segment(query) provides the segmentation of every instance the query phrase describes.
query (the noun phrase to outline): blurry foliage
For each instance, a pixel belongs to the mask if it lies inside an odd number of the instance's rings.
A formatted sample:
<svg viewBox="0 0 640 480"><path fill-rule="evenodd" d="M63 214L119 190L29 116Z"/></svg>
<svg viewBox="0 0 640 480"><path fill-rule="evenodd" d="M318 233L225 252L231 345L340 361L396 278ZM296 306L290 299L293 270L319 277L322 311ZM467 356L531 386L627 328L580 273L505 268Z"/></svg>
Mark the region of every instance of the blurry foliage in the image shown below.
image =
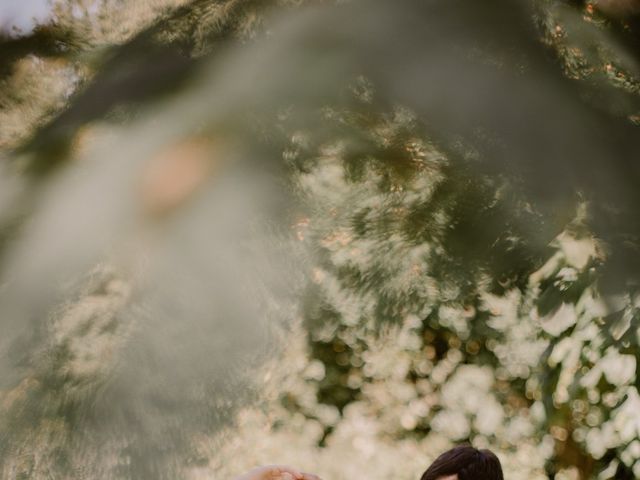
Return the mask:
<svg viewBox="0 0 640 480"><path fill-rule="evenodd" d="M242 112L246 130L239 135L256 150L278 160L279 182L296 198L284 214L298 242L308 253L309 281L299 299L301 322L292 326L277 360L259 369L262 404L239 411L234 427L220 436L213 426L221 419L210 418L190 431L194 438L183 451L192 478L230 474L255 462L287 460L331 478L416 478L432 459L453 443L466 441L498 451L510 479L640 478L640 351L637 225L635 206L595 205L585 192L570 192L570 205L559 205L552 219L525 186L526 179L479 169L473 140L461 139L455 148L430 130L438 118L420 119L410 106L391 103L369 78L358 76L342 87L339 99L309 114L284 104L278 112ZM2 60L0 138L5 168L26 181L25 203L8 220L3 217L2 246L18 231L39 189L61 165L72 164L102 130L137 120L156 104L194 88L190 77L228 44L267 41L270 33L263 23L267 8L304 2L195 1L105 2L68 1L55 4L53 21L24 37L5 38L0 46ZM31 372L22 382L2 394L3 428L12 441L0 446L0 459L12 478L39 478L50 464L64 472L70 466L99 459L75 458L67 446L77 422L85 421L81 403L101 392L101 383L89 381L101 367L100 355L122 342L122 323L110 321L128 301L130 287L109 275L107 286L71 299L53 317L54 346L37 353L45 368ZM634 10L615 9L615 2L544 1L536 5L540 39L585 102L613 117L639 123L638 18ZM106 463L123 477L139 474L154 478L166 452L140 437L141 448L110 443ZM242 403L230 409L227 391L213 416L231 416ZM76 359L88 343L92 350L81 364ZM604 82L620 95L602 94ZM136 459L155 447L151 461ZM82 343L73 337L82 323ZM116 303L102 311L102 301Z"/></svg>

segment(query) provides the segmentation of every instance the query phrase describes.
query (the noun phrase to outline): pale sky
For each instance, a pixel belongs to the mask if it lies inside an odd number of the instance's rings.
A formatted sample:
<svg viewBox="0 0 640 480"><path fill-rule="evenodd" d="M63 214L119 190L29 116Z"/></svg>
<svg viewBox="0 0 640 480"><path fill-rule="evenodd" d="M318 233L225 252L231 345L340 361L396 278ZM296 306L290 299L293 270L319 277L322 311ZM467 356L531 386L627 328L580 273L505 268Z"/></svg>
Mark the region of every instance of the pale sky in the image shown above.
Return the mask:
<svg viewBox="0 0 640 480"><path fill-rule="evenodd" d="M50 0L0 0L0 30L9 31L15 26L21 29L25 33L31 31L34 26L34 17L40 21L44 20L47 16L50 10Z"/></svg>

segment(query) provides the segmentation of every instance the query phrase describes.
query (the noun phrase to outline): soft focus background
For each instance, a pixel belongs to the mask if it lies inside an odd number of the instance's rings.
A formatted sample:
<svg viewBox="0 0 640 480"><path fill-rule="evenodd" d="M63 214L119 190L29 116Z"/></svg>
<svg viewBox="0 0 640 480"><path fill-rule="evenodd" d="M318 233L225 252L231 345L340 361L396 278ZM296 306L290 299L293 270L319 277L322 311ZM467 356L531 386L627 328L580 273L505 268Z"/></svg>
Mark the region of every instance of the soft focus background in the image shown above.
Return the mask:
<svg viewBox="0 0 640 480"><path fill-rule="evenodd" d="M258 464L289 463L328 479L415 480L440 453L461 441L496 451L509 479L640 479L640 224L637 209L640 199L640 2L633 0L444 1L198 0L1 0L0 5L0 477L4 479L228 479Z"/></svg>

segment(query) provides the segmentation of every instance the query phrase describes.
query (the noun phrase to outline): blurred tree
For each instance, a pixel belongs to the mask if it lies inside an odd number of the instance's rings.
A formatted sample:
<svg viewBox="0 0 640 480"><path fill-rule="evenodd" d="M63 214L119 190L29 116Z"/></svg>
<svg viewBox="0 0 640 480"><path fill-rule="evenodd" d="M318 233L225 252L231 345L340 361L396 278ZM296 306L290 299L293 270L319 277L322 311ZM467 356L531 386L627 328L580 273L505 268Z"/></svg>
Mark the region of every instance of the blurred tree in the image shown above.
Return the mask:
<svg viewBox="0 0 640 480"><path fill-rule="evenodd" d="M636 215L640 110L639 26L635 3L545 0L528 9L509 2L382 2L212 1L101 2L94 12L81 0L57 3L50 23L23 37L5 37L0 45L2 103L0 136L5 184L20 183L0 213L3 261L8 265L14 242L37 215L56 176L79 164L91 134L123 138L120 153L138 143L171 150L165 136L192 144L236 143L267 164L249 163L254 174L272 176L294 199L280 213L308 255L309 278L299 301L308 338L305 381L284 387L278 396L286 410L280 421L294 423L299 416L320 425L319 445L331 447L359 414L378 420L378 437L433 443L469 441L498 449L523 476L539 472L542 461L548 478L640 478L639 322L640 225ZM31 344L20 338L6 347L28 372L1 393L5 436L0 461L9 478L42 478L50 470L67 475L88 459L72 453L80 441L75 435L109 380L91 382L74 361L74 327L87 317L58 307L51 329L39 322ZM128 478L176 478L183 465L206 463L189 438L217 431L237 390L222 382L215 402L204 402L200 391L174 397L159 393L156 408L170 419L148 435L138 433L134 443L107 439L109 458L90 474ZM109 276L84 292L115 304L83 335L84 343L125 342L119 334L136 315L129 290ZM200 403L216 414L185 417L182 410L198 411ZM205 177L215 170L206 166L184 174ZM62 304L88 301L76 293L62 300ZM195 259L213 255L199 243ZM154 124L157 137L136 126ZM177 218L189 208L171 205ZM166 454L175 447L180 458Z"/></svg>

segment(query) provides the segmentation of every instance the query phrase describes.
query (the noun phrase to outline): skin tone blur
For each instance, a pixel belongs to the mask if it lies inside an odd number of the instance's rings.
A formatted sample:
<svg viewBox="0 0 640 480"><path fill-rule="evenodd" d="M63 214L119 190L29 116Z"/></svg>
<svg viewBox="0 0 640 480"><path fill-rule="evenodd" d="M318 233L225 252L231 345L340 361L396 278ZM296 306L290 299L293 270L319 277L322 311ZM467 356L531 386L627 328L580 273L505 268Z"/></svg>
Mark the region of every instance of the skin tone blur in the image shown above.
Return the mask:
<svg viewBox="0 0 640 480"><path fill-rule="evenodd" d="M320 478L313 474L302 472L296 468L284 465L268 465L264 466L258 467L236 478L235 480L320 480Z"/></svg>
<svg viewBox="0 0 640 480"><path fill-rule="evenodd" d="M236 478L235 480L322 480L316 475L307 473L286 465L269 465L258 467ZM441 477L437 480L458 480L457 474Z"/></svg>

